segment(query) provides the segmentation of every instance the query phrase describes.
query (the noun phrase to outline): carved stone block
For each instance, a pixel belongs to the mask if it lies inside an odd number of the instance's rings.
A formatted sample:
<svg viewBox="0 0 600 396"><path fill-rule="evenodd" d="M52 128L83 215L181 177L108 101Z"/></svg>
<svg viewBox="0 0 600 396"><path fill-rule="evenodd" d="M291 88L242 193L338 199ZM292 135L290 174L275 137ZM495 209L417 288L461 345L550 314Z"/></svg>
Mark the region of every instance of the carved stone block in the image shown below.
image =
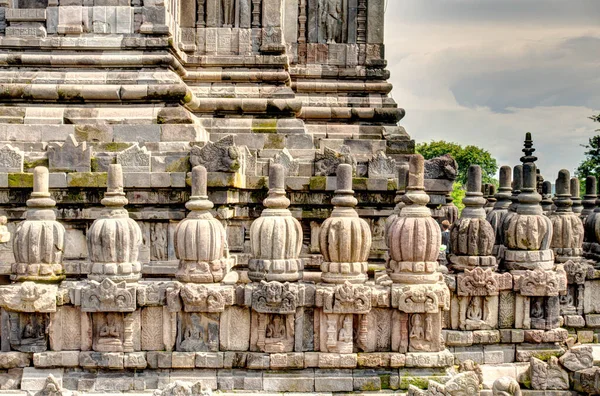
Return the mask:
<svg viewBox="0 0 600 396"><path fill-rule="evenodd" d="M33 282L24 282L2 287L0 289L0 306L10 310L24 312L56 312L56 299L58 287L55 285L49 285L37 284Z"/></svg>
<svg viewBox="0 0 600 396"><path fill-rule="evenodd" d="M219 313L181 312L178 315L178 325L176 351L193 352L215 352L219 350Z"/></svg>
<svg viewBox="0 0 600 396"><path fill-rule="evenodd" d="M232 286L225 286L205 284L188 284L181 286L179 293L183 302L185 312L223 312L226 306L232 305L234 301L234 290Z"/></svg>
<svg viewBox="0 0 600 396"><path fill-rule="evenodd" d="M87 147L86 141L78 143L73 134L69 136L64 143L57 143L53 142L49 143L47 151L48 153L49 167L50 171L62 171L91 172L91 147Z"/></svg>
<svg viewBox="0 0 600 396"><path fill-rule="evenodd" d="M81 310L84 312L131 312L136 310L136 287L123 281L119 283L115 283L110 279L106 278L101 283L94 281L90 281L81 289Z"/></svg>
<svg viewBox="0 0 600 396"><path fill-rule="evenodd" d="M231 306L225 308L224 312L221 314L219 332L220 349L227 351L248 351L250 344L250 332L251 326L250 313L250 309L245 307Z"/></svg>
<svg viewBox="0 0 600 396"><path fill-rule="evenodd" d="M79 307L66 305L58 307L56 312L50 314L49 338L52 351L77 351L79 350L86 351L91 349L92 341L92 331L90 314L82 313Z"/></svg>
<svg viewBox="0 0 600 396"><path fill-rule="evenodd" d="M48 349L47 338L47 333L50 320L48 313L30 313L8 312L7 315L3 315L2 321L9 321L3 324L3 331L5 328L9 331L8 336L11 348L21 352L42 352Z"/></svg>
<svg viewBox="0 0 600 396"><path fill-rule="evenodd" d="M371 296L372 292L370 286L351 284L349 281L341 285L332 285L318 284L316 294L316 307L322 307L324 313L349 314L365 314L369 312L371 308Z"/></svg>
<svg viewBox="0 0 600 396"><path fill-rule="evenodd" d="M152 306L141 309L141 330L140 334L141 342L141 349L146 351L163 350L169 351L173 350L176 338L177 327L176 324L176 313L169 312L167 307Z"/></svg>
<svg viewBox="0 0 600 396"><path fill-rule="evenodd" d="M355 319L355 315L351 314L347 314L327 313L323 310L319 310L319 331L320 351L324 352L344 354L349 354L354 352L355 327L354 323ZM366 326L361 326L362 336L358 335L357 338L362 339L362 343L366 343L367 330Z"/></svg>
<svg viewBox="0 0 600 396"><path fill-rule="evenodd" d="M262 281L254 289L252 295L252 307L256 312L265 313L294 314L298 303L298 285L287 283L282 283L275 281L268 282Z"/></svg>
<svg viewBox="0 0 600 396"><path fill-rule="evenodd" d="M24 154L19 148L13 147L8 143L0 148L0 173L14 173L23 172Z"/></svg>
<svg viewBox="0 0 600 396"><path fill-rule="evenodd" d="M250 350L272 353L292 352L294 348L295 334L295 315L291 314L269 314L252 312L251 317L251 331Z"/></svg>

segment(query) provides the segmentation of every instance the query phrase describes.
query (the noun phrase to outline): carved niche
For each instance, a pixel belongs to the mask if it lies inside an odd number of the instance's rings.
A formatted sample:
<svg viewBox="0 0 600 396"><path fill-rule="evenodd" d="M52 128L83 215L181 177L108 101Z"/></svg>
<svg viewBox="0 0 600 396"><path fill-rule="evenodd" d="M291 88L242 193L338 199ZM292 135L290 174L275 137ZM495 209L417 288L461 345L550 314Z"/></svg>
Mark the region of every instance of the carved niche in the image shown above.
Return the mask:
<svg viewBox="0 0 600 396"><path fill-rule="evenodd" d="M178 320L177 342L176 343L178 351L191 352L215 352L219 350L219 318L220 314L216 313L184 312L180 312Z"/></svg>
<svg viewBox="0 0 600 396"><path fill-rule="evenodd" d="M259 285L253 290L252 297L251 328L251 339L250 350L272 353L290 352L294 349L295 319L296 309L298 305L298 285L273 281L269 282L261 281Z"/></svg>
<svg viewBox="0 0 600 396"><path fill-rule="evenodd" d="M22 352L42 352L47 350L47 336L49 321L49 315L46 313L31 313L9 312L3 311L2 321L8 323L3 323L3 334L5 329L8 329L9 336L10 348ZM3 349L6 350L3 344Z"/></svg>

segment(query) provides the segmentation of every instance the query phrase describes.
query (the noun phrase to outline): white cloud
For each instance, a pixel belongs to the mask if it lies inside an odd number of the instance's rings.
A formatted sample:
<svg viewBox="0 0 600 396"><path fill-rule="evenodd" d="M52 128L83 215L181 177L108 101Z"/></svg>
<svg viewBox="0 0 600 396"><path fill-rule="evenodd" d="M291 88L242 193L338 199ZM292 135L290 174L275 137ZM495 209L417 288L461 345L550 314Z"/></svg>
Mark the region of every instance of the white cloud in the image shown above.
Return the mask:
<svg viewBox="0 0 600 396"><path fill-rule="evenodd" d="M386 55L394 89L391 95L408 112L402 123L417 142L442 139L464 144L474 144L488 149L500 164L516 165L520 156L525 132L532 132L540 167L546 179L554 182L559 169L564 168L574 171L581 160L585 148L581 147L593 133L596 126L587 117L600 111L600 61L597 55L600 49L600 30L592 23L588 11L596 6L600 12L600 2L572 0L568 11L556 0L543 0L548 9L540 12L531 24L524 18L541 0L505 0L503 6L496 6L502 2L476 2L472 0L436 1L389 1L386 16ZM564 11L561 18L556 18L555 11ZM495 6L483 7L480 3L495 3ZM459 8L448 7L449 2Z"/></svg>

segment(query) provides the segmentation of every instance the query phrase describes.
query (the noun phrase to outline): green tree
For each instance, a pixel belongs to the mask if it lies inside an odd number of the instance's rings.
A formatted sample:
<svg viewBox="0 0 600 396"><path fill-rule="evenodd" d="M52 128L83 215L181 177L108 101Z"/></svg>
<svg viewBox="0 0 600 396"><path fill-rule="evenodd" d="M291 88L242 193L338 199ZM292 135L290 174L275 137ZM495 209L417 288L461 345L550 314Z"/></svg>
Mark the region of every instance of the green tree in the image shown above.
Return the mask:
<svg viewBox="0 0 600 396"><path fill-rule="evenodd" d="M455 186L458 185L460 189L466 184L468 167L473 164L479 165L482 170L482 182L497 184L495 177L498 167L496 160L491 155L488 151L479 147L471 145L464 147L456 143L449 142L443 141L433 141L429 143L421 143L417 145L416 151L422 155L425 159L429 159L444 155L449 154L455 159L458 165L458 172Z"/></svg>
<svg viewBox="0 0 600 396"><path fill-rule="evenodd" d="M584 153L585 157L577 169L576 174L580 179L583 185L586 177L592 175L599 179L600 173L600 135L596 135L588 139L588 144L582 145L586 150ZM595 122L600 122L600 114L599 115L588 117ZM600 129L596 129L596 132L600 132Z"/></svg>

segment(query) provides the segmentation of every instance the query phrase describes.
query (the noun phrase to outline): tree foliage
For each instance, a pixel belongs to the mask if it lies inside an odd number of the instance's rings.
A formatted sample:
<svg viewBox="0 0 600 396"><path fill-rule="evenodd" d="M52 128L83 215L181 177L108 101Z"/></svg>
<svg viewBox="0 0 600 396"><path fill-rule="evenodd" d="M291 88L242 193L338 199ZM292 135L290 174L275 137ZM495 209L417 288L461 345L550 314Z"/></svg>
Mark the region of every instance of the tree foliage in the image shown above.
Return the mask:
<svg viewBox="0 0 600 396"><path fill-rule="evenodd" d="M576 172L577 176L582 180L591 175L596 177L598 179L600 175L600 135L596 135L588 139L588 144L582 146L587 150L584 152L585 158L580 164ZM600 113L599 115L588 117L595 122L600 122ZM600 131L598 128L596 132Z"/></svg>
<svg viewBox="0 0 600 396"><path fill-rule="evenodd" d="M416 151L422 155L425 159L429 159L444 155L449 154L455 159L458 165L457 184L466 185L468 168L470 165L475 164L480 166L482 170L482 183L492 183L497 184L495 177L498 167L497 162L488 151L479 147L473 145L469 145L464 147L456 143L449 142L443 141L432 141L429 143L421 143L417 145Z"/></svg>

